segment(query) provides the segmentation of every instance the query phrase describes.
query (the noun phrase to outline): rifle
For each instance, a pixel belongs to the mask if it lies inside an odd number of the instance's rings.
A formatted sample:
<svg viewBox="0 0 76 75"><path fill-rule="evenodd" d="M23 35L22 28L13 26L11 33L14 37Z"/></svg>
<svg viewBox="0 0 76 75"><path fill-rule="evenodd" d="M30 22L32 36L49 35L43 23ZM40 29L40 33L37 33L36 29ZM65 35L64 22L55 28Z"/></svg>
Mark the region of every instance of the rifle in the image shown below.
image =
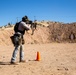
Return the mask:
<svg viewBox="0 0 76 75"><path fill-rule="evenodd" d="M35 30L37 27L37 22L36 21L32 22L31 20L26 23L31 25L32 33L31 35L33 35Z"/></svg>

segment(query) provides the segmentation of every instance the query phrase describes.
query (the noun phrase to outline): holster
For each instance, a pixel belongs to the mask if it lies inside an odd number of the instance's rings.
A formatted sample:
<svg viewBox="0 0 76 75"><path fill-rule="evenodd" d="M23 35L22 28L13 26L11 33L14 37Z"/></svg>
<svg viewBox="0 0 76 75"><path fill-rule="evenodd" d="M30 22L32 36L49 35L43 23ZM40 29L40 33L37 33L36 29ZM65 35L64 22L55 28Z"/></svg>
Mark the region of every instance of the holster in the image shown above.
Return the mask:
<svg viewBox="0 0 76 75"><path fill-rule="evenodd" d="M10 37L12 42L14 46L16 45L20 45L25 44L25 42L22 34L14 34L14 35Z"/></svg>

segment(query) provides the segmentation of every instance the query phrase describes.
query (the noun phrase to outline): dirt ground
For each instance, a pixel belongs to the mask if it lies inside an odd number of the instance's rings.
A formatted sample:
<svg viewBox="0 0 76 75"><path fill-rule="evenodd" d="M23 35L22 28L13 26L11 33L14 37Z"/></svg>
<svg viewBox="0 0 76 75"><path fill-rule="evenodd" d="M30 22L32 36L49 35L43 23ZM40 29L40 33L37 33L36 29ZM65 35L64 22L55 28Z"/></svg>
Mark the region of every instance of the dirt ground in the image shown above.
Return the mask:
<svg viewBox="0 0 76 75"><path fill-rule="evenodd" d="M76 39L72 39L74 40L71 41L69 38L69 36L72 30L74 32L75 38L76 38L76 30L75 28L76 24L72 25L74 26L68 25L69 26L65 25L65 27L62 23L62 25L57 23L53 24L52 24L48 27L42 26L38 26L34 33L34 35L31 35L31 30L28 32L26 32L24 37L26 44L24 46L25 60L27 61L24 63L19 63L19 51L17 55L17 60L15 61L19 64L17 65L11 65L10 62L11 58L14 48L13 44L12 43L10 38L13 34L14 33L13 30L13 26L12 28L8 28L0 29L0 75L76 75L76 43L73 42L76 42ZM40 54L40 59L42 60L38 61L35 61L37 57L37 52L41 53Z"/></svg>
<svg viewBox="0 0 76 75"><path fill-rule="evenodd" d="M19 52L17 56L17 61L18 65L12 65L9 63L11 58L14 47L10 45L8 46L0 46L0 75L76 75L76 43L51 43L47 44L25 44L24 48L25 47L24 51L25 53L25 60L28 62L23 63L19 63ZM36 60L37 52L38 51L39 51L41 60L39 61L34 61Z"/></svg>

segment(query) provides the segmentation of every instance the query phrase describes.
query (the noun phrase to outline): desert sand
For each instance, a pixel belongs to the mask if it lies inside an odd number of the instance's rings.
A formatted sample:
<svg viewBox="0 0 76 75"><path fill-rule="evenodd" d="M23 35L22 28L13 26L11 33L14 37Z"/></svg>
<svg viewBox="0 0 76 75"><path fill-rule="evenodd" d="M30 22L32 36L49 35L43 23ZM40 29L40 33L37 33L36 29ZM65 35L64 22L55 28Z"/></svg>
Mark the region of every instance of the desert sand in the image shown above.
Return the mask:
<svg viewBox="0 0 76 75"><path fill-rule="evenodd" d="M19 54L18 52L17 59L18 60L16 60L18 64L19 65L13 65L9 64L12 54L14 47L15 46L0 46L0 75L76 75L76 43L51 43L47 44L25 44L24 48L25 48L24 50L25 54L25 58L26 62L24 63L19 63ZM34 61L36 60L37 52L38 50L40 54L40 58L41 60L39 61Z"/></svg>
<svg viewBox="0 0 76 75"><path fill-rule="evenodd" d="M26 42L24 46L25 60L27 61L24 63L19 63L19 51L17 55L17 61L16 59L17 65L11 65L10 62L11 58L14 48L14 47L11 41L10 37L14 34L13 27L11 28L6 28L0 29L0 75L76 75L76 39L69 39L69 34L70 36L71 32L73 32L76 38L76 24L70 25L66 25L57 23L51 24L51 25L47 27L43 26L38 26L36 31L35 29L34 35L31 35L31 30L28 32L26 32L24 38L25 38L25 42ZM37 56L37 52L41 53L40 54L40 61L36 61Z"/></svg>

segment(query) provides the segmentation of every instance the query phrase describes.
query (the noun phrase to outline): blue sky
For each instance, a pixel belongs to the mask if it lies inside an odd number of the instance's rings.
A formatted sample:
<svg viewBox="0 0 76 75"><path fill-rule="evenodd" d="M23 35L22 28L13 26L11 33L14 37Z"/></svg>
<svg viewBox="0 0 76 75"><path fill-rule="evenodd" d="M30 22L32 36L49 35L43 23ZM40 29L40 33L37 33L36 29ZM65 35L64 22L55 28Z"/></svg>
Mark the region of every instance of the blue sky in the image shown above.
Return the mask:
<svg viewBox="0 0 76 75"><path fill-rule="evenodd" d="M18 21L16 20L20 21L23 16L27 15L29 18L29 19L33 21L35 19L39 21L44 20L49 21L47 20L52 21L54 21L67 23L76 22L76 0L0 0L0 26L2 26L8 24L9 22L13 24L16 24L14 23Z"/></svg>

